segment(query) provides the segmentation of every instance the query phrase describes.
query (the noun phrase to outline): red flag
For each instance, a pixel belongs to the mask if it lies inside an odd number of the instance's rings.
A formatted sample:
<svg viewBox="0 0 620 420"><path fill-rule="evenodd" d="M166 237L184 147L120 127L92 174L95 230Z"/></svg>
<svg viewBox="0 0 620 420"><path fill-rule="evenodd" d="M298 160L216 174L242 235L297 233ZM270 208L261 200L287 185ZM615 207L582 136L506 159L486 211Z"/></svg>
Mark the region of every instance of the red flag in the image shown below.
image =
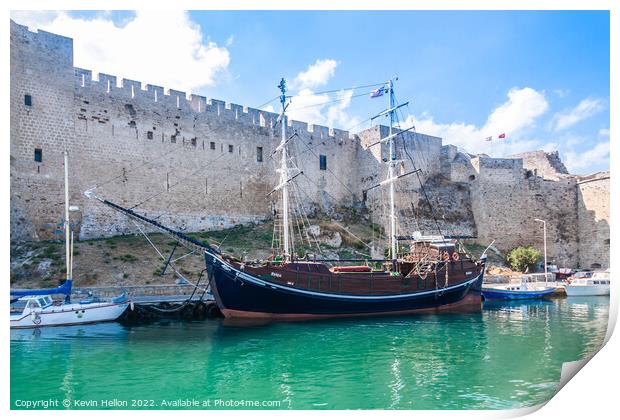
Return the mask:
<svg viewBox="0 0 620 420"><path fill-rule="evenodd" d="M498 138L502 139L506 138L506 137L505 133L503 133L499 135Z"/></svg>

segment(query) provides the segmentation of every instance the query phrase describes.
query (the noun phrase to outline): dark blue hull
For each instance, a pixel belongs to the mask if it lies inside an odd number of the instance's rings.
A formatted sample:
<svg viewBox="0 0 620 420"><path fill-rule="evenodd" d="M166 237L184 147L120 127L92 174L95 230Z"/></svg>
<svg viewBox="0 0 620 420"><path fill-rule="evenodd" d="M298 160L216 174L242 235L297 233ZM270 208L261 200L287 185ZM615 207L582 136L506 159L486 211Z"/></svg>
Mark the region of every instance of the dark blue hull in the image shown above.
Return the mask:
<svg viewBox="0 0 620 420"><path fill-rule="evenodd" d="M479 289L482 282L482 274L468 281L443 289L404 294L388 295L356 295L321 292L291 287L263 280L236 269L216 256L206 253L206 263L210 271L212 291L223 314L228 317L281 318L302 318L394 314L424 311L434 311L441 307L446 309L464 305L470 306L475 310L480 310L481 304Z"/></svg>

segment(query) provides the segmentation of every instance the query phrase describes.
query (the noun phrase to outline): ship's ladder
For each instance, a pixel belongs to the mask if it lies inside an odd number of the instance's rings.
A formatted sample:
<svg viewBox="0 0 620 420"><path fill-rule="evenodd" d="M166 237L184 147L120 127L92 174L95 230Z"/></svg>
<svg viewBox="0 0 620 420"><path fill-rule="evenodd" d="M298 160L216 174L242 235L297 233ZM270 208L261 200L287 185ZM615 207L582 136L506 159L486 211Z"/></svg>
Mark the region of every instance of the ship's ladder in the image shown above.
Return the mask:
<svg viewBox="0 0 620 420"><path fill-rule="evenodd" d="M429 273L433 271L434 263L430 259L428 254L421 258L418 262L416 262L414 266L407 276L416 275L423 279L427 278Z"/></svg>
<svg viewBox="0 0 620 420"><path fill-rule="evenodd" d="M279 252L281 248L281 240L283 233L283 228L282 221L280 218L276 217L275 219L274 217L274 224L272 240L272 248L275 252Z"/></svg>

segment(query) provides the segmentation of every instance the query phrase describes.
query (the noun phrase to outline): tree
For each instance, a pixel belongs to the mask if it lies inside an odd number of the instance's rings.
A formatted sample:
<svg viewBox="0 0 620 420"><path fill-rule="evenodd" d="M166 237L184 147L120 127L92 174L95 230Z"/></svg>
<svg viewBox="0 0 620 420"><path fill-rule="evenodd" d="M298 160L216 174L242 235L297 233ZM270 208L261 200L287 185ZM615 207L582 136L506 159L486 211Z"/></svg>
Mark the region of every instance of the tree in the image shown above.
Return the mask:
<svg viewBox="0 0 620 420"><path fill-rule="evenodd" d="M513 270L522 272L529 268L533 266L540 260L542 255L540 251L530 246L525 247L521 246L513 249L507 254L506 258L508 263Z"/></svg>

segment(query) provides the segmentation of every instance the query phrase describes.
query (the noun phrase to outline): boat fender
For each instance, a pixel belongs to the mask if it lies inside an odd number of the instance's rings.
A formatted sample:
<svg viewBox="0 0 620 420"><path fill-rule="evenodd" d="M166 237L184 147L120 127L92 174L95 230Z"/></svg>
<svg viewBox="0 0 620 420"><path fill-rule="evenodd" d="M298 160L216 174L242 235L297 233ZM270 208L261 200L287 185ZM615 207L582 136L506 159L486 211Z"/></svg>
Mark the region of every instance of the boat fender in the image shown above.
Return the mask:
<svg viewBox="0 0 620 420"><path fill-rule="evenodd" d="M452 253L452 258L454 261L458 261L460 260L460 256L456 251Z"/></svg>
<svg viewBox="0 0 620 420"><path fill-rule="evenodd" d="M446 251L444 251L442 256L444 261L449 261L450 259L450 254Z"/></svg>
<svg viewBox="0 0 620 420"><path fill-rule="evenodd" d="M134 302L132 301L130 301L130 310L133 311L134 311Z"/></svg>

